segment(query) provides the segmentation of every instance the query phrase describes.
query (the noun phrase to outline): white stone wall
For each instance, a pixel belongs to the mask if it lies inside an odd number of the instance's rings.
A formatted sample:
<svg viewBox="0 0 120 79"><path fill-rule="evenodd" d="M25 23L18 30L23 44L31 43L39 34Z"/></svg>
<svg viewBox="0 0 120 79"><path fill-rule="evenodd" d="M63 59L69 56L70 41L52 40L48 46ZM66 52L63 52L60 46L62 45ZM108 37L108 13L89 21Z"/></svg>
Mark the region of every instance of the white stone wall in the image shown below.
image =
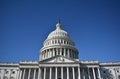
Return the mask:
<svg viewBox="0 0 120 79"><path fill-rule="evenodd" d="M0 79L40 79L41 76L41 79L43 79L45 78L43 77L47 77L45 79L46 79L50 79L50 67L52 68L51 77L51 79L55 79L56 74L55 68L57 67L58 68L57 72L57 76L59 77L56 78L62 78L61 77L61 72L62 62L61 65L57 65L57 62L56 65L52 65L52 66L48 64L45 64L45 62L43 67L42 63L40 63L41 65L38 64L36 67L35 65L37 63L33 62L34 64L30 63L28 64L24 63L19 65L15 67L14 66L13 68L14 64L12 65L4 64L0 64ZM110 64L109 63L103 64L100 63L100 65L94 62L93 63L89 62L91 63L86 63L86 60L84 64L83 60L82 63L78 64L77 63L73 65L63 65L63 79L67 79L68 78L67 73L67 67L69 67L69 79L73 79L73 69L72 69L74 66L74 75L75 75L74 79L120 79L120 64L118 63L119 64L114 63ZM78 78L79 74L78 76L78 66L80 66L80 78ZM41 75L39 76L40 72L39 74L39 66L41 66ZM46 73L44 73L44 69L46 66ZM101 71L100 72L100 78L99 75L99 71ZM98 71L99 68L101 70ZM25 74L24 72L25 69Z"/></svg>
<svg viewBox="0 0 120 79"><path fill-rule="evenodd" d="M17 78L19 74L19 73L18 69L13 69L15 68L11 69L13 68L1 68L0 71L0 79L17 79Z"/></svg>
<svg viewBox="0 0 120 79"><path fill-rule="evenodd" d="M111 79L120 79L120 67L116 67L112 66L114 67L102 67L101 69L101 73L102 79L106 79L104 78Z"/></svg>

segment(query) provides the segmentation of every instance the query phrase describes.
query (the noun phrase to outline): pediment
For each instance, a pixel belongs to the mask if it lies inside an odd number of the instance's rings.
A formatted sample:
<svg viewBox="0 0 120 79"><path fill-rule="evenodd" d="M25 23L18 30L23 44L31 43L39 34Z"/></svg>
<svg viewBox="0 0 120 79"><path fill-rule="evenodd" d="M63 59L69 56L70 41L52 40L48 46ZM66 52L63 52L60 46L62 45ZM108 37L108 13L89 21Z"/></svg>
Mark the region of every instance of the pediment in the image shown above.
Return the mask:
<svg viewBox="0 0 120 79"><path fill-rule="evenodd" d="M50 58L40 61L40 62L47 63L69 63L80 62L74 59L70 58L69 58L62 56L57 56Z"/></svg>

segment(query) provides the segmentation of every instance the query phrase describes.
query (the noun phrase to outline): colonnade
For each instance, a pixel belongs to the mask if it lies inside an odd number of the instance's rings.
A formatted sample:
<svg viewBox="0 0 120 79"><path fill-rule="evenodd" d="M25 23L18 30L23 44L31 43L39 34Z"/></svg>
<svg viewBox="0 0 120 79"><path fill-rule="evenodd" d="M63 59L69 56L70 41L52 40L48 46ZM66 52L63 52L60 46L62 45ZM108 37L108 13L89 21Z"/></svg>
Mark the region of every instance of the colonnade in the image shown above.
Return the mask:
<svg viewBox="0 0 120 79"><path fill-rule="evenodd" d="M52 49L47 49L43 51L42 50L40 57L41 55L40 59L41 57L41 60L45 59L56 56L57 55L61 55L67 57L74 58L78 58L78 52L74 50L67 48L50 48Z"/></svg>
<svg viewBox="0 0 120 79"><path fill-rule="evenodd" d="M94 68L87 68L73 67L42 67L41 69L41 67L38 69L24 69L20 70L20 73L18 79L101 79L100 72L98 67ZM84 74L88 73L87 74L87 75ZM27 77L24 76L26 75ZM27 72L27 76L26 74ZM66 74L66 78L65 76Z"/></svg>
<svg viewBox="0 0 120 79"><path fill-rule="evenodd" d="M45 41L44 46L53 45L61 44L64 45L70 45L74 46L74 44L71 40L63 39L51 39L53 40L49 40Z"/></svg>

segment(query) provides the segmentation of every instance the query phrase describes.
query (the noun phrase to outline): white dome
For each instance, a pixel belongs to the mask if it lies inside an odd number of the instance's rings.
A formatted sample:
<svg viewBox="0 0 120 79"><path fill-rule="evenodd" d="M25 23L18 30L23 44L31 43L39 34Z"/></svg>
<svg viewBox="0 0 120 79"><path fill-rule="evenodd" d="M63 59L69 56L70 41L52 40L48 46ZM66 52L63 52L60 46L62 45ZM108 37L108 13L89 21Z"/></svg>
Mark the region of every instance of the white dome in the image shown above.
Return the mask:
<svg viewBox="0 0 120 79"><path fill-rule="evenodd" d="M56 25L56 30L52 31L48 36L47 39L49 39L57 37L69 38L69 36L66 31L65 31L61 29L61 25L59 21Z"/></svg>
<svg viewBox="0 0 120 79"><path fill-rule="evenodd" d="M55 28L57 29L53 31L48 35L47 39L54 38L54 37L58 37L69 38L69 36L66 31L62 30L63 29Z"/></svg>

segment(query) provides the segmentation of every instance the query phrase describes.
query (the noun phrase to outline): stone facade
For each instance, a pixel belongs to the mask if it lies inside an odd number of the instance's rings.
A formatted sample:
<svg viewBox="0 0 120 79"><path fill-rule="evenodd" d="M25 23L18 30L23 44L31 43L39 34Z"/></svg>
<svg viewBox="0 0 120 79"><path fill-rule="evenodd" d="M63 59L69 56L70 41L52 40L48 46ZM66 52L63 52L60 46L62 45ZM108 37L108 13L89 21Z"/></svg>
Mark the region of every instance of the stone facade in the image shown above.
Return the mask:
<svg viewBox="0 0 120 79"><path fill-rule="evenodd" d="M62 30L60 20L56 25L56 29L50 33L45 41L44 40L43 46L40 51L40 57L39 61L25 61L17 63L0 63L0 79L120 79L120 62L108 63L100 63L97 61L83 61L78 59L78 51L76 48L74 43L71 39L66 31Z"/></svg>

